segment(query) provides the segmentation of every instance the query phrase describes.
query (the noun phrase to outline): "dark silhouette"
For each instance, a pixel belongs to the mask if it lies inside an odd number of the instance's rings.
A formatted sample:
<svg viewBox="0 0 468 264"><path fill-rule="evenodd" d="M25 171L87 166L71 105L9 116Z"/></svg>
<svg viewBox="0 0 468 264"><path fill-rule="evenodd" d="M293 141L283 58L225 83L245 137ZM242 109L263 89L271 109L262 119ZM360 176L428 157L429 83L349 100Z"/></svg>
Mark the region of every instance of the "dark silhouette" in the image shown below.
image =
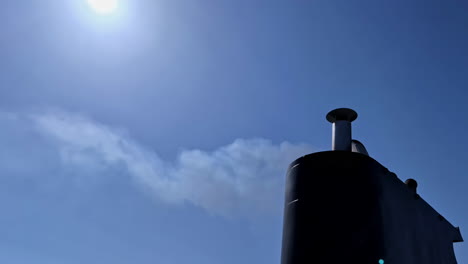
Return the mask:
<svg viewBox="0 0 468 264"><path fill-rule="evenodd" d="M333 151L315 153L301 157L290 165L287 176L281 264L340 264L344 263L375 264L393 263L400 264L457 264L453 249L453 242L463 242L459 229L454 227L438 213L416 193L417 183L414 179L408 179L405 184L393 173L369 156L362 143L351 140L351 122L358 117L354 110L341 108L328 113L327 119L333 123Z"/></svg>

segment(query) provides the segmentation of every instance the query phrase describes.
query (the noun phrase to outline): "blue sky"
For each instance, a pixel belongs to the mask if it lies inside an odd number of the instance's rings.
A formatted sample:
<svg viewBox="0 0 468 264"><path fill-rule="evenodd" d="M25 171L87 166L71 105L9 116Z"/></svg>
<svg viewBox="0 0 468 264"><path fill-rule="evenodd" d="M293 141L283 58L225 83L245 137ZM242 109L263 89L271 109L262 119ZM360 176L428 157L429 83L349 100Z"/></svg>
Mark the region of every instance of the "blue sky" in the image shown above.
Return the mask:
<svg viewBox="0 0 468 264"><path fill-rule="evenodd" d="M335 1L219 0L213 1L121 0L118 12L102 17L89 9L85 0L43 1L4 1L0 10L0 211L0 262L13 264L132 263L279 263L281 245L283 182L287 164L300 154L330 149L331 127L324 117L329 110L338 107L353 107L360 115L353 128L354 137L365 144L371 156L393 171L403 180L410 177L418 180L420 195L466 235L468 220L465 163L468 146L466 110L468 74L468 4L456 0ZM459 263L468 263L467 245L455 245Z"/></svg>

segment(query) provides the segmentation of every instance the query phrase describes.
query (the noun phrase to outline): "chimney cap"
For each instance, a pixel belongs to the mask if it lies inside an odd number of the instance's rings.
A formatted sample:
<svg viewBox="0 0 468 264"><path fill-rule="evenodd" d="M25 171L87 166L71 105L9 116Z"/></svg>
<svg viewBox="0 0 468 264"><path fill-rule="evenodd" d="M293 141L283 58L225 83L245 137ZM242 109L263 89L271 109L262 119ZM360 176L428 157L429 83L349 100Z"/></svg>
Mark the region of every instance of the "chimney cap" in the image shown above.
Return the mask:
<svg viewBox="0 0 468 264"><path fill-rule="evenodd" d="M331 123L333 123L337 121L347 121L351 122L357 119L358 115L354 110L347 108L339 108L329 112L326 117L327 120Z"/></svg>

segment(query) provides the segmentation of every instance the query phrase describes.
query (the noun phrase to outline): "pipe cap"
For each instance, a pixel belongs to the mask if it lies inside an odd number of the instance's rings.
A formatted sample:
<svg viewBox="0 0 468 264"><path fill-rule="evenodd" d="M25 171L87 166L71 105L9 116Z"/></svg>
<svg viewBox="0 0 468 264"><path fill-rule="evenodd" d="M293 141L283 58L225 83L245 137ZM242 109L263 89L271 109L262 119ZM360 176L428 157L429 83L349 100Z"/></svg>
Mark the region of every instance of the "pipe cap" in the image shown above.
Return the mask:
<svg viewBox="0 0 468 264"><path fill-rule="evenodd" d="M327 114L326 119L331 123L333 123L337 121L347 121L351 122L357 119L358 115L354 110L347 108L339 108L334 110L333 110Z"/></svg>

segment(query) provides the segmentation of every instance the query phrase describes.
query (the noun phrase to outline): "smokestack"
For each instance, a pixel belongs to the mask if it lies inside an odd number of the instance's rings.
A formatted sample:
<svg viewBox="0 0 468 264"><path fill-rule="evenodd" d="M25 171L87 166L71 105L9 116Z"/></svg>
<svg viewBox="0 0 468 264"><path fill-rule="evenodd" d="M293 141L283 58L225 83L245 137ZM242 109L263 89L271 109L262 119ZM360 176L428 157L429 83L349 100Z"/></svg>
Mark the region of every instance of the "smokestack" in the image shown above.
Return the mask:
<svg viewBox="0 0 468 264"><path fill-rule="evenodd" d="M356 140L351 140L351 122L357 118L357 113L350 109L342 108L331 111L327 116L327 120L333 124L333 151L322 151L300 157L291 163L286 175L281 264L334 264L347 263L378 264L396 263L401 264L453 264L457 263L453 249L453 242L463 242L460 230L452 225L417 194L417 182L412 179L406 180L406 185L393 173L369 156L363 144Z"/></svg>
<svg viewBox="0 0 468 264"><path fill-rule="evenodd" d="M327 114L326 118L329 122L333 124L332 145L332 150L348 151L352 151L352 141L351 122L355 120L358 115L354 110L347 108L340 108L332 111Z"/></svg>

